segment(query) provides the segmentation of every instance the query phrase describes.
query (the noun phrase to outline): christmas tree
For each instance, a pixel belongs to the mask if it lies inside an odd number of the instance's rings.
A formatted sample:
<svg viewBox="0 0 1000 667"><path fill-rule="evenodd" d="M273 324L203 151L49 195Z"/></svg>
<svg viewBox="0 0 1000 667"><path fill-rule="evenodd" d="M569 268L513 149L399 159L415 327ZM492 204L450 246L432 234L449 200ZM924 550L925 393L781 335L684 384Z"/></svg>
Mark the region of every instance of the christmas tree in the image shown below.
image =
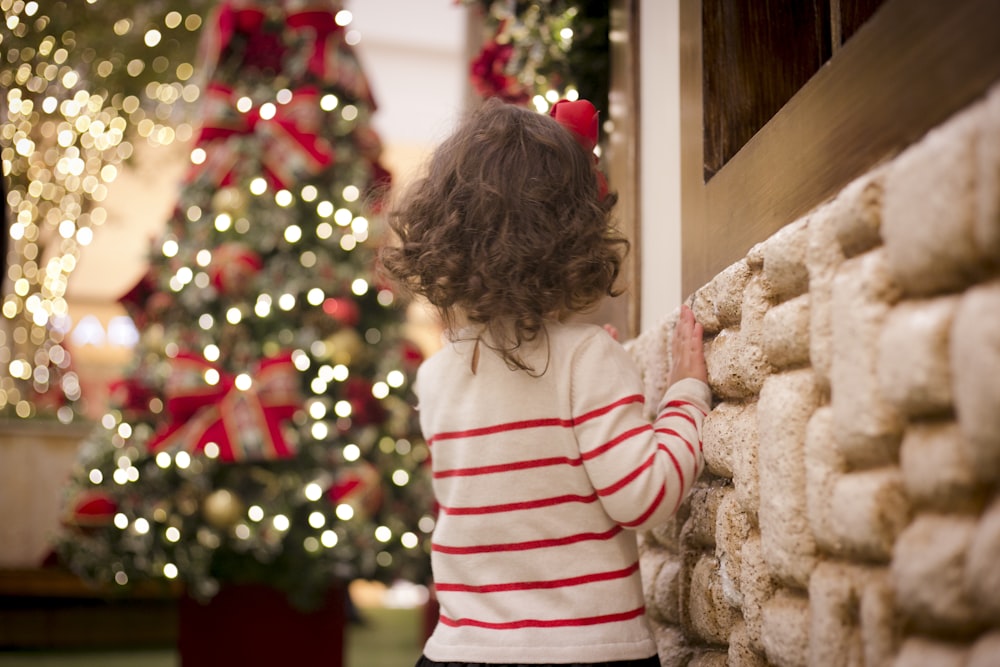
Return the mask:
<svg viewBox="0 0 1000 667"><path fill-rule="evenodd" d="M329 2L223 2L203 28L200 130L172 217L151 250L149 273L122 300L141 333L132 364L114 394L114 404L84 444L67 493L67 532L58 547L65 561L85 579L104 584L178 580L195 597L209 598L228 582L259 582L284 590L302 608L318 603L331 583L357 578L426 580L432 516L425 472L428 449L420 437L411 407L410 382L422 355L403 335L404 309L374 272L380 202L390 177L380 162L381 141L369 122L376 105L351 44L350 13Z"/></svg>

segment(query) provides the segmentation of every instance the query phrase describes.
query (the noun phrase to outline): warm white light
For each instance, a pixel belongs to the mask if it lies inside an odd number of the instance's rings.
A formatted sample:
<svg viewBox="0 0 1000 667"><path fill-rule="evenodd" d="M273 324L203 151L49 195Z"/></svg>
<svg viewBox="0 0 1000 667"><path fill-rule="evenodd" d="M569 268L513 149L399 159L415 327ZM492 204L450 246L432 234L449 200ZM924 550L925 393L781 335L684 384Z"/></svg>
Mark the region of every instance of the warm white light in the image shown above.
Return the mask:
<svg viewBox="0 0 1000 667"><path fill-rule="evenodd" d="M166 563L163 568L163 572L165 577L169 579L175 579L179 575L179 571L176 565L172 563Z"/></svg>
<svg viewBox="0 0 1000 667"><path fill-rule="evenodd" d="M325 530L321 535L320 540L324 547L331 548L335 546L338 542L338 538L335 532L331 530Z"/></svg>
<svg viewBox="0 0 1000 667"><path fill-rule="evenodd" d="M419 543L419 539L417 535L411 532L406 532L401 535L400 540L401 543L404 548L411 549L417 547Z"/></svg>
<svg viewBox="0 0 1000 667"><path fill-rule="evenodd" d="M351 286L352 291L355 295L360 296L366 294L369 288L367 281L362 278L358 278L353 281Z"/></svg>
<svg viewBox="0 0 1000 667"><path fill-rule="evenodd" d="M389 386L384 382L379 381L373 384L371 392L374 397L378 399L382 399L386 398L389 394Z"/></svg>
<svg viewBox="0 0 1000 667"><path fill-rule="evenodd" d="M307 499L311 501L318 501L322 496L322 487L313 481L305 486L304 490L304 494Z"/></svg>
<svg viewBox="0 0 1000 667"><path fill-rule="evenodd" d="M156 456L155 461L158 467L164 469L169 468L172 461L172 459L169 453L165 451L160 451Z"/></svg>
<svg viewBox="0 0 1000 667"><path fill-rule="evenodd" d="M405 486L409 483L410 479L410 475L406 471L401 469L398 469L392 473L392 480L395 485L401 487Z"/></svg>
<svg viewBox="0 0 1000 667"><path fill-rule="evenodd" d="M343 418L349 417L352 412L352 408L350 402L345 400L341 400L336 402L334 406L334 411L337 416Z"/></svg>
<svg viewBox="0 0 1000 667"><path fill-rule="evenodd" d="M361 451L358 445L352 443L344 446L342 453L345 460L351 462L358 460L361 454Z"/></svg>
<svg viewBox="0 0 1000 667"><path fill-rule="evenodd" d="M336 515L339 519L343 521L347 521L353 518L354 514L354 508L350 505L345 503L337 506L335 511Z"/></svg>
<svg viewBox="0 0 1000 667"><path fill-rule="evenodd" d="M127 516L119 511L114 517L113 522L116 527L122 530L128 527L129 522Z"/></svg>
<svg viewBox="0 0 1000 667"><path fill-rule="evenodd" d="M191 462L191 457L186 451L180 451L175 454L174 459L175 464L179 469L184 469L188 468Z"/></svg>
<svg viewBox="0 0 1000 667"><path fill-rule="evenodd" d="M248 508L248 517L253 521L258 522L264 519L264 515L263 509L257 505L253 505Z"/></svg>
<svg viewBox="0 0 1000 667"><path fill-rule="evenodd" d="M316 511L311 513L308 518L308 522L310 526L316 529L319 529L324 527L326 523L326 519L325 515L321 512Z"/></svg>
<svg viewBox="0 0 1000 667"><path fill-rule="evenodd" d="M386 380L389 386L396 388L401 387L405 381L405 375L399 369L388 372Z"/></svg>
<svg viewBox="0 0 1000 667"><path fill-rule="evenodd" d="M167 541L177 543L180 539L181 535L179 529L173 526L169 526L165 531L164 536Z"/></svg>
<svg viewBox="0 0 1000 667"><path fill-rule="evenodd" d="M375 529L374 534L375 538L380 542L385 543L389 541L392 537L392 533L390 529L386 526L379 526Z"/></svg>
<svg viewBox="0 0 1000 667"><path fill-rule="evenodd" d="M139 517L134 523L134 530L139 534L145 534L149 532L150 526L148 521L144 518Z"/></svg>
<svg viewBox="0 0 1000 667"><path fill-rule="evenodd" d="M235 378L234 383L237 389L242 391L246 391L250 389L252 385L252 379L249 374L241 373Z"/></svg>
<svg viewBox="0 0 1000 667"><path fill-rule="evenodd" d="M273 517L272 522L273 527L277 530L283 532L289 529L290 525L290 521L287 516L282 514L278 514Z"/></svg>

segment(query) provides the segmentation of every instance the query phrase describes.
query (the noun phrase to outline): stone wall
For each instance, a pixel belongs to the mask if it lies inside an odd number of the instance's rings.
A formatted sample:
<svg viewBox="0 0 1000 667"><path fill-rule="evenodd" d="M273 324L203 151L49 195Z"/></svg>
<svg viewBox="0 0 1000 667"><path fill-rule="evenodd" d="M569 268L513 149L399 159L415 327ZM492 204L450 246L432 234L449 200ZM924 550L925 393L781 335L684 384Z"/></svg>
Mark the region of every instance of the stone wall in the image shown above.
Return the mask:
<svg viewBox="0 0 1000 667"><path fill-rule="evenodd" d="M706 355L715 404L703 427L707 471L674 522L640 537L648 610L656 631L663 665L973 667L1000 665L1000 186L1000 91L999 87L888 162L849 185L833 199L761 243L695 293L689 302L706 331ZM650 406L664 389L674 314L628 345L643 371Z"/></svg>

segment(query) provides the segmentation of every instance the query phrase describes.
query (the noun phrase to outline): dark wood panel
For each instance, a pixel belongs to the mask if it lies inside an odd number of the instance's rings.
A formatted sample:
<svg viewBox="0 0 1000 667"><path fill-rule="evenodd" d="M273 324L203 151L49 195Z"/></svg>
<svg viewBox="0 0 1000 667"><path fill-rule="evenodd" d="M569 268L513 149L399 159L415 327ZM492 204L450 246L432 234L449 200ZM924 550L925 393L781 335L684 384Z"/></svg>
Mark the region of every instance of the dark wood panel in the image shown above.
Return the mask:
<svg viewBox="0 0 1000 667"><path fill-rule="evenodd" d="M870 20L707 184L703 179L702 159L701 0L681 0L681 66L683 291L688 295L755 245L824 201L874 165L891 157L983 94L1000 76L1000 50L997 46L996 26L1000 25L1000 4L994 0L964 0L946 3L887 0Z"/></svg>
<svg viewBox="0 0 1000 667"><path fill-rule="evenodd" d="M833 21L839 25L839 38L834 45L835 50L853 36L861 26L869 20L880 6L884 4L885 0L833 0L831 11L833 15Z"/></svg>
<svg viewBox="0 0 1000 667"><path fill-rule="evenodd" d="M738 2L731 0L704 0L702 7L703 33L705 156L705 180L710 179L815 73L830 56L830 15L829 0L757 0Z"/></svg>

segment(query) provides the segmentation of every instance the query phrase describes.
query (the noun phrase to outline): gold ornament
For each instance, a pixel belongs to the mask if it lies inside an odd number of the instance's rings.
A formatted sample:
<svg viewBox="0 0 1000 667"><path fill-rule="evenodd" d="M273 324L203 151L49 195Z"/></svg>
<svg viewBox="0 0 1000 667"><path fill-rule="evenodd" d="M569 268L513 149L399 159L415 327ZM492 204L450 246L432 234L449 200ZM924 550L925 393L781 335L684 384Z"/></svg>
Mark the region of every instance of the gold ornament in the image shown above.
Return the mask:
<svg viewBox="0 0 1000 667"><path fill-rule="evenodd" d="M236 524L242 517L244 511L242 502L239 497L226 489L218 489L209 494L202 503L202 513L206 521L211 525L220 529L228 528Z"/></svg>

